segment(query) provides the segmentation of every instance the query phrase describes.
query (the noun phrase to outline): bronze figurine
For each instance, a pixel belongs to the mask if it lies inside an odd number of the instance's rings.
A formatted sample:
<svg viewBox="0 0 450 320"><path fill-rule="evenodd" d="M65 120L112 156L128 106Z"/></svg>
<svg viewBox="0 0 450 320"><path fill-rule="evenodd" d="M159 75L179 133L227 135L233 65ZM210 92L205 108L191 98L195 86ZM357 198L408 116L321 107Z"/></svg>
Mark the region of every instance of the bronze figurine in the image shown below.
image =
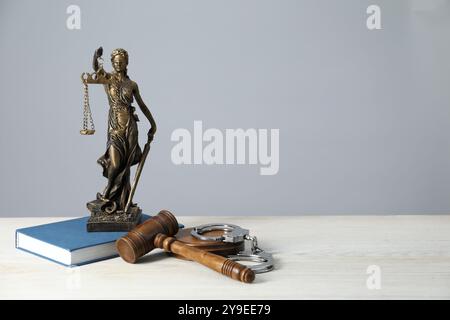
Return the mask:
<svg viewBox="0 0 450 320"><path fill-rule="evenodd" d="M137 83L131 80L127 74L128 54L124 49L115 49L111 55L111 62L114 69L110 74L103 69L102 58L103 50L101 46L95 51L93 59L94 74L83 73L81 77L84 85L84 113L83 128L80 133L86 135L94 134L95 130L89 105L88 84L103 84L108 99L109 107L107 142L106 152L96 161L103 167L103 176L107 178L107 185L102 193L97 193L96 199L87 203L87 207L91 213L87 226L88 231L129 231L139 223L142 211L132 200L138 182L156 130L156 123L151 113L141 98ZM132 104L134 99L150 123L151 127L148 132L148 138L143 150L139 147L138 136L138 117L135 113L135 108ZM138 163L133 184L130 183L130 168Z"/></svg>

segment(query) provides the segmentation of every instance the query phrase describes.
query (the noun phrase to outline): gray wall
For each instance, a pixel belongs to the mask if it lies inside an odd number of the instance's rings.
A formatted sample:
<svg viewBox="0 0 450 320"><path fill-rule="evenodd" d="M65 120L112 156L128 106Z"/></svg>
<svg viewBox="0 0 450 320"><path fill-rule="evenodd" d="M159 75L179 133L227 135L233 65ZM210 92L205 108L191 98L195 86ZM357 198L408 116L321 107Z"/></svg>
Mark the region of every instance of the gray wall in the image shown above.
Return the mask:
<svg viewBox="0 0 450 320"><path fill-rule="evenodd" d="M88 214L84 204L106 185L96 160L104 150L106 141L107 102L101 87L91 86L91 105L97 132L93 137L80 136L82 101L81 71L91 71L92 52L100 45L104 46L106 67L110 70L109 53L116 47L126 48L130 53L129 76L139 83L142 95L156 118L159 128L135 198L148 214L166 207L178 215L289 215L312 214L438 214L450 213L450 5L448 1L282 0L100 1L33 1L1 0L0 4L1 104L0 216L78 216ZM170 135L177 128L192 129L194 120L202 120L205 128L280 128L280 170L276 176L260 176L258 166L245 165L211 166L176 166L171 162L170 153L173 146ZM374 3L380 5L382 12L382 30L370 31L366 28L366 7ZM68 31L66 9L71 3L81 6L81 30ZM141 120L141 139L145 138L148 123Z"/></svg>

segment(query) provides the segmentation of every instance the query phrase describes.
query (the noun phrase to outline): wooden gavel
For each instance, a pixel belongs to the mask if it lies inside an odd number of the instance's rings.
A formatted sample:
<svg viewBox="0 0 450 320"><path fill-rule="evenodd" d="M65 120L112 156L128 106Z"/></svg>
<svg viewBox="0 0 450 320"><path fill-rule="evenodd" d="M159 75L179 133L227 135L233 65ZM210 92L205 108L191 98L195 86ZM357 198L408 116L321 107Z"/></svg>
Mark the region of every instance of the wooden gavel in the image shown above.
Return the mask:
<svg viewBox="0 0 450 320"><path fill-rule="evenodd" d="M162 210L155 216L147 220L136 227L126 235L116 241L116 246L121 257L127 262L132 263L136 263L138 259L155 248L161 248L168 252L174 253L187 259L195 261L207 267L225 275L233 279L247 283L251 283L255 278L255 274L250 268L224 257L193 247L187 245L177 240L173 237L179 230L178 223L174 215L166 210Z"/></svg>

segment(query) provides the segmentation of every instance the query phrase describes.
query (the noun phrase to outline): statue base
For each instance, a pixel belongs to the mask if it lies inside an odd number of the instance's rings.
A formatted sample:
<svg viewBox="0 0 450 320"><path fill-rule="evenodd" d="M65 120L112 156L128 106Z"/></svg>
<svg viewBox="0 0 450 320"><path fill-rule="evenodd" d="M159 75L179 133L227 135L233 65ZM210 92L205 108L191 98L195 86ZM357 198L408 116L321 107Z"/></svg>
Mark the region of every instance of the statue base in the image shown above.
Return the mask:
<svg viewBox="0 0 450 320"><path fill-rule="evenodd" d="M92 214L87 223L87 232L107 232L130 231L139 224L142 214L142 210L136 205L131 206L128 213L126 213L122 210L118 210L110 213L105 211L104 208L105 202L100 200L95 200L88 203L87 207Z"/></svg>

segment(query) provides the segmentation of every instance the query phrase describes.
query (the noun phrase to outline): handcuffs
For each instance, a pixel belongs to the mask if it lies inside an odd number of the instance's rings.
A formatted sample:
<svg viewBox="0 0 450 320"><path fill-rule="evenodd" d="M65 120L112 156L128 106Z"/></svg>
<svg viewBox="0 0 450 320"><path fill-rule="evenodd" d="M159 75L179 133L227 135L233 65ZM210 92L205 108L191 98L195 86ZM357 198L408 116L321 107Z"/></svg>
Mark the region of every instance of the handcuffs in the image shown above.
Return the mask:
<svg viewBox="0 0 450 320"><path fill-rule="evenodd" d="M256 273L262 273L270 271L274 269L274 263L272 255L259 248L258 246L257 237L249 235L249 230L240 227L236 225L224 223L210 223L194 227L191 232L191 235L199 240L235 243L246 241L251 241L251 252L241 251L234 255L229 255L226 257L234 261L244 261L255 262L256 264L247 266ZM224 231L223 235L219 236L205 236L204 233L211 231L218 231Z"/></svg>

